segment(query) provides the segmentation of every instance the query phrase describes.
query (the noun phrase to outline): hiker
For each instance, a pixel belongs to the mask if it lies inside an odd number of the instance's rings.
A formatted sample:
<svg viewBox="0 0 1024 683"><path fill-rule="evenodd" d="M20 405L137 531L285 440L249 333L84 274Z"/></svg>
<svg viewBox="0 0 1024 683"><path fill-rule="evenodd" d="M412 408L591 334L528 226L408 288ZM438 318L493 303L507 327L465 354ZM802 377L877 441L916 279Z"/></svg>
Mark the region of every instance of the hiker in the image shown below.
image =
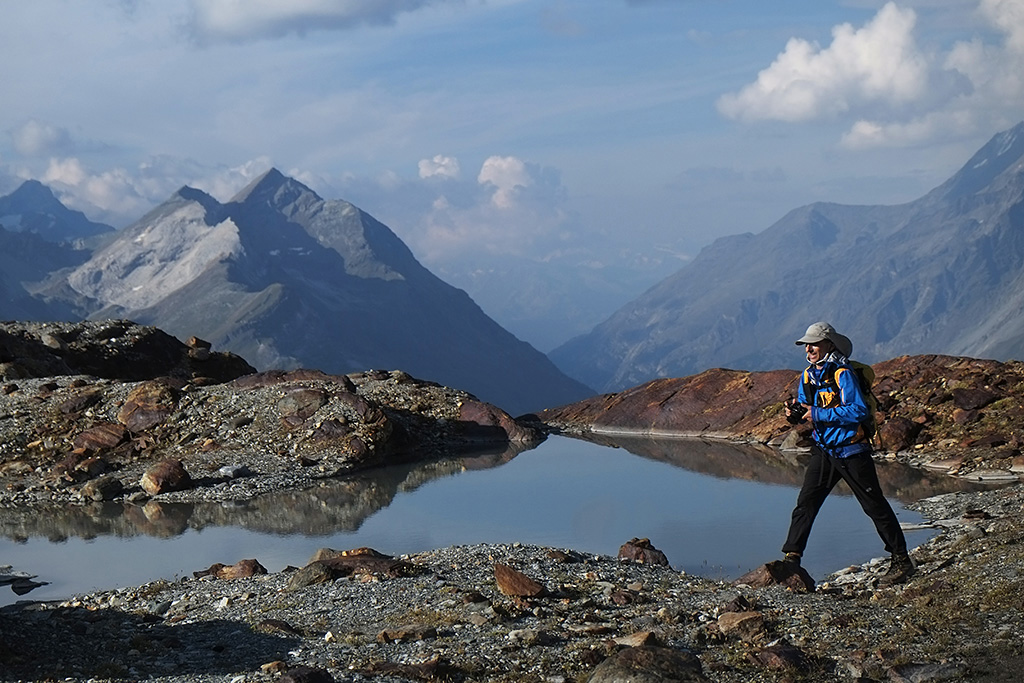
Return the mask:
<svg viewBox="0 0 1024 683"><path fill-rule="evenodd" d="M873 415L859 380L849 361L848 354L852 352L852 342L826 322L815 322L796 343L805 347L808 364L802 375L796 401L786 406L786 416L793 423L809 421L812 427L811 457L792 517L790 528L783 548L784 562L799 566L815 518L826 498L840 479L846 481L866 514L871 518L891 558L887 572L880 580L883 585L902 583L914 573L915 568L908 554L906 540L894 511L881 491L872 455Z"/></svg>

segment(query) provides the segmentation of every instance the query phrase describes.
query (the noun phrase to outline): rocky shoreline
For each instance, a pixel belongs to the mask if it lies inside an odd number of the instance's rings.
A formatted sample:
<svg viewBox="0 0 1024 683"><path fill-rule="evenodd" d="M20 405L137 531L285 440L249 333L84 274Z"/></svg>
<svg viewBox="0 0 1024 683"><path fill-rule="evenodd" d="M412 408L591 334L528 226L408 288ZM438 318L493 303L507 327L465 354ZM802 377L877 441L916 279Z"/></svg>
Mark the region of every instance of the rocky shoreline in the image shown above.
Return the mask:
<svg viewBox="0 0 1024 683"><path fill-rule="evenodd" d="M302 567L261 574L258 561L199 571L195 577L85 595L59 603L23 602L0 609L0 676L5 680L150 680L171 683L212 683L216 681L557 681L1017 681L1017 665L1024 660L1024 485L982 493L946 494L916 505L944 532L911 552L919 571L906 585L880 589L877 578L886 565L878 559L820 579L815 593L715 581L676 572L666 565L525 545L456 546L399 558L378 557L366 550L346 555L323 553Z"/></svg>

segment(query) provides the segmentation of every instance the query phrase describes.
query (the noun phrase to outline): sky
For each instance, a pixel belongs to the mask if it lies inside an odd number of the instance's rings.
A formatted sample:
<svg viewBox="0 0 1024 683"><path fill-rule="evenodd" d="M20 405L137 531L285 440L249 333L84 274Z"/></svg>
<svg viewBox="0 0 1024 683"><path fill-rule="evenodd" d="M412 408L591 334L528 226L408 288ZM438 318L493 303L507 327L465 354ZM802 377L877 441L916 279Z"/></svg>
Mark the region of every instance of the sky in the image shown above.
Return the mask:
<svg viewBox="0 0 1024 683"><path fill-rule="evenodd" d="M1024 120L1024 0L798 0L778 4L755 0L92 0L0 0L0 196L30 177L48 184L69 207L121 228L187 184L224 201L271 166L301 181L325 198L349 200L392 228L426 266L439 270L468 269L474 258L585 259L593 265L631 264L636 287L648 286L686 262L718 236L764 230L790 210L819 200L851 204L893 204L913 200L947 179L991 136Z"/></svg>

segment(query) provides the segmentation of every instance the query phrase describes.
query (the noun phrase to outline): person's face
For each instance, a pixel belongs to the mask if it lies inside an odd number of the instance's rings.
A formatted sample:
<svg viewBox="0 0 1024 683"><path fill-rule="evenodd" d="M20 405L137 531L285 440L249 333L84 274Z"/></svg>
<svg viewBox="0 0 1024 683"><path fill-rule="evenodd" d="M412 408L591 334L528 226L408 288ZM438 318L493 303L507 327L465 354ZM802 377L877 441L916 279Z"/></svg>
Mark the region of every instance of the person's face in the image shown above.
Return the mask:
<svg viewBox="0 0 1024 683"><path fill-rule="evenodd" d="M827 340L823 340L815 343L809 343L805 344L806 354L807 361L812 364L816 364L822 361L827 355L833 347L832 343Z"/></svg>

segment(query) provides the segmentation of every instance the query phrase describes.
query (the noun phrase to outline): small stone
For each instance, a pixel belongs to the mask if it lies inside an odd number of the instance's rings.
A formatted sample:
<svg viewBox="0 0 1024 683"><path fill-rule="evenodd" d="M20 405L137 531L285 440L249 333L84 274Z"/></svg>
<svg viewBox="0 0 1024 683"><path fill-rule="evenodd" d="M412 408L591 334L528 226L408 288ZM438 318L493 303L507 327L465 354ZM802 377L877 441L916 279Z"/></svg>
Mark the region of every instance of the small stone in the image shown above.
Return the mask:
<svg viewBox="0 0 1024 683"><path fill-rule="evenodd" d="M794 567L789 563L777 560L765 564L740 577L734 581L733 585L746 585L756 588L762 588L773 585L782 585L796 592L813 592L815 588L815 583L805 569L799 566Z"/></svg>
<svg viewBox="0 0 1024 683"><path fill-rule="evenodd" d="M140 484L145 492L151 495L168 492L186 490L192 487L193 482L180 460L169 458L160 461L149 468L141 478Z"/></svg>
<svg viewBox="0 0 1024 683"><path fill-rule="evenodd" d="M246 465L228 465L220 468L217 472L218 476L228 479L237 479L252 476L251 470Z"/></svg>
<svg viewBox="0 0 1024 683"><path fill-rule="evenodd" d="M756 642L762 640L766 637L766 633L763 616L758 612L726 612L718 617L718 627L724 635L735 635L746 642Z"/></svg>
<svg viewBox="0 0 1024 683"><path fill-rule="evenodd" d="M91 500L99 502L113 500L121 496L124 491L124 487L121 481L115 476L110 475L97 478L90 481L85 484L80 491L81 497L87 500Z"/></svg>
<svg viewBox="0 0 1024 683"><path fill-rule="evenodd" d="M618 558L632 560L636 562L650 564L668 566L669 562L665 554L653 546L648 538L634 538L621 546L618 553Z"/></svg>
<svg viewBox="0 0 1024 683"><path fill-rule="evenodd" d="M618 645L629 647L658 646L662 645L656 635L650 631L642 631L628 635L614 638L612 641Z"/></svg>
<svg viewBox="0 0 1024 683"><path fill-rule="evenodd" d="M494 564L494 575L499 589L502 593L511 597L538 597L544 594L545 590L541 584L505 564L498 563Z"/></svg>

